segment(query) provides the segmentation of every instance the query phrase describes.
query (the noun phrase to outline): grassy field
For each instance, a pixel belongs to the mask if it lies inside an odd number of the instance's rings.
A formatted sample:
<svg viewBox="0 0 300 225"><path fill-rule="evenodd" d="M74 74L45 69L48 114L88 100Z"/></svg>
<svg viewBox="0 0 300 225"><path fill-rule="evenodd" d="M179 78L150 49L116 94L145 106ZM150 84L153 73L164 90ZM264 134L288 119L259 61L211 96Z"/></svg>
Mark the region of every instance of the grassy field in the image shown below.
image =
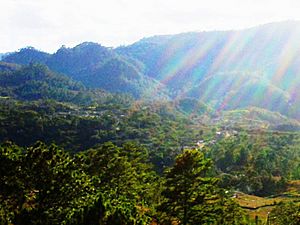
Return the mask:
<svg viewBox="0 0 300 225"><path fill-rule="evenodd" d="M282 193L282 194L275 197L261 197L253 195L249 195L241 192L236 192L233 197L237 202L246 212L253 221L253 224L255 224L255 218L258 217L258 224L262 225L263 224L267 224L268 213L270 213L278 203L282 202L295 201L300 202L300 180L296 180L294 181L290 181L287 188L286 192ZM154 220L150 225L158 225ZM179 224L175 222L171 225L175 225Z"/></svg>
<svg viewBox="0 0 300 225"><path fill-rule="evenodd" d="M288 186L287 191L275 197L261 197L252 195L244 194L246 193L236 192L236 193L234 197L235 199L238 203L247 213L250 217L251 219L255 220L256 215L259 219L261 224L265 224L267 220L268 214L279 202L286 201L284 202L293 201L300 201L300 180L296 180L298 181L291 181Z"/></svg>

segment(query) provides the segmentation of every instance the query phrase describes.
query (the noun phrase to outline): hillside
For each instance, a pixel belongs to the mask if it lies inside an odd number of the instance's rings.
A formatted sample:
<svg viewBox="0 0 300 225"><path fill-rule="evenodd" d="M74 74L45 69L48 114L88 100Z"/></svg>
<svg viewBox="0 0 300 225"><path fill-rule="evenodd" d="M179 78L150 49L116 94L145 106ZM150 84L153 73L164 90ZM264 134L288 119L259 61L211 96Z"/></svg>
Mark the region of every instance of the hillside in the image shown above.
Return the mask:
<svg viewBox="0 0 300 225"><path fill-rule="evenodd" d="M26 65L30 63L38 63L47 65L52 70L67 75L73 79L81 82L88 87L96 88L100 88L107 91L115 93L128 93L137 98L168 98L168 91L162 84L149 77L143 75L140 64L133 60L119 55L111 49L107 48L95 43L86 42L71 48L67 48L63 45L55 54L50 54L39 51L31 47L22 49L18 52L13 53L4 58L3 61L11 63Z"/></svg>
<svg viewBox="0 0 300 225"><path fill-rule="evenodd" d="M0 225L300 225L300 1L293 0L259 1L216 0L204 1L115 0L111 1L56 0L52 1L1 0L0 21L1 26L0 43Z"/></svg>
<svg viewBox="0 0 300 225"><path fill-rule="evenodd" d="M109 92L128 93L139 99L168 99L170 95L174 99L189 97L195 98L206 104L213 110L217 111L232 110L250 107L258 107L296 119L300 119L300 95L297 90L300 85L300 61L298 57L300 50L300 22L292 21L268 24L243 30L181 33L176 35L164 35L145 38L131 45L117 48L108 48L95 43L85 42L72 48L62 47L54 54L43 53L30 47L8 55L1 61L20 64L26 64L33 62L45 64L51 69L57 72L63 73L91 88L100 88Z"/></svg>
<svg viewBox="0 0 300 225"><path fill-rule="evenodd" d="M0 53L0 60L5 57L8 53Z"/></svg>
<svg viewBox="0 0 300 225"><path fill-rule="evenodd" d="M16 99L24 101L45 100L50 99L63 102L71 102L79 104L88 104L93 101L94 94L90 92L81 84L72 80L68 77L61 74L58 74L48 69L46 66L37 64L32 64L28 66L22 66L0 62L0 96L2 97ZM99 90L97 95L104 95L104 93Z"/></svg>
<svg viewBox="0 0 300 225"><path fill-rule="evenodd" d="M247 107L258 107L273 111L279 112L285 115L290 107L289 94L278 87L274 86L271 81L255 73L240 72L225 72L223 73L217 73L207 77L201 81L200 81L198 85L189 90L186 94L188 96L200 99L205 102L213 106L218 111L230 110Z"/></svg>
<svg viewBox="0 0 300 225"><path fill-rule="evenodd" d="M300 64L298 57L300 50L300 22L287 22L268 24L244 30L184 33L176 35L158 36L147 38L128 46L116 49L120 54L132 57L142 62L146 66L145 73L149 76L161 81L171 89L173 96L184 95L199 97L207 103L211 102L213 106L232 109L248 106L256 106L265 108L272 111L277 111L289 116L300 118L299 106L300 100L297 88L300 84L299 70Z"/></svg>
<svg viewBox="0 0 300 225"><path fill-rule="evenodd" d="M282 130L300 130L300 125L299 121L290 118L282 115L280 113L276 112L269 111L261 108L253 107L249 107L247 108L232 110L228 110L223 112L219 114L214 118L212 120L212 124L220 126L227 127L227 129L233 129L236 127L242 127L246 129L255 129L259 128L263 129Z"/></svg>

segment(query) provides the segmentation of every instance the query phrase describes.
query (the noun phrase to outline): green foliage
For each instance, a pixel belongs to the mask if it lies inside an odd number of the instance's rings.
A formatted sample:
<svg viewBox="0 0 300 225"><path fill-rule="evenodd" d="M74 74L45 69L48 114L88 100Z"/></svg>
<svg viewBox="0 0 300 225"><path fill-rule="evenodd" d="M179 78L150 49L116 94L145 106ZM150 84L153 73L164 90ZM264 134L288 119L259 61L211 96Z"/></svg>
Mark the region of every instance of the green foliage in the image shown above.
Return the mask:
<svg viewBox="0 0 300 225"><path fill-rule="evenodd" d="M242 132L220 140L214 145L207 149L207 155L213 159L216 167L216 173L220 174L222 180L221 184L225 187L230 187L249 193L260 195L270 195L275 194L281 191L285 188L287 180L294 176L296 176L299 163L299 153L296 149L299 144L299 134L279 133L272 132L270 133L266 133L262 131L261 133L250 135L244 132Z"/></svg>
<svg viewBox="0 0 300 225"><path fill-rule="evenodd" d="M141 143L149 149L149 156L151 160L155 165L157 171L161 172L164 168L172 163L175 156L184 146L194 146L201 135L197 129L202 127L197 126L193 121L185 117L177 111L170 103L166 102L153 104L143 103L140 105L133 104L131 99L126 96L117 95L113 96L102 97L101 102L85 107L65 103L61 103L51 100L32 102L18 102L11 100L0 100L0 141L10 140L21 146L29 146L40 140L48 144L53 142L66 149L75 152L93 147L93 146L110 141L118 145L122 145L125 141L133 141Z"/></svg>
<svg viewBox="0 0 300 225"><path fill-rule="evenodd" d="M63 47L54 54L47 54L28 47L5 57L4 61L19 63L25 66L0 62L0 142L5 142L0 148L0 224L104 224L149 224L153 218L158 218L162 224L177 222L181 224L247 224L242 209L220 188L228 188L258 195L269 195L283 192L289 179L300 179L299 153L300 135L295 132L277 132L261 130L248 130L244 132L234 128L236 124L252 128L268 126L282 130L297 130L298 122L281 115L295 116L299 114L297 87L298 79L289 89L273 82L264 75L244 68L252 68L251 61L242 56L241 71L227 61L226 73L222 73L212 64L227 39L228 33L186 34L145 39L131 46L115 49L109 49L94 43L84 43L72 48ZM275 224L299 224L299 206L293 203L280 205L269 215ZM202 44L209 40L218 40L217 48L208 48L200 66L197 60L189 62L189 66L185 69L186 53L192 54L195 50L201 52ZM162 81L170 88L175 101L167 101L169 93L165 86L152 78ZM269 102L251 93L258 93L262 96L273 95ZM129 95L113 94L96 89L98 86L110 92L126 93ZM237 109L241 107L248 108L219 114L223 109ZM177 71L169 70L177 63L183 66ZM163 176L159 176L165 168L173 164ZM198 142L200 150L183 150L194 148ZM221 125L217 127L202 125L205 123ZM168 51L176 45L177 51ZM167 59L164 51L170 52ZM263 107L267 110L248 106ZM214 115L212 109L218 109ZM251 51L246 44L245 49ZM69 77L82 83L73 81Z"/></svg>
<svg viewBox="0 0 300 225"><path fill-rule="evenodd" d="M199 101L195 98L182 98L181 100L180 98L177 104L178 104L179 109L188 114L191 114L202 115L206 113L210 113L211 111L211 110L207 105L202 102Z"/></svg>
<svg viewBox="0 0 300 225"><path fill-rule="evenodd" d="M299 204L291 202L287 202L289 203L281 203L276 206L275 209L272 210L268 217L269 223L269 224L291 225L295 225L300 223L300 209Z"/></svg>
<svg viewBox="0 0 300 225"><path fill-rule="evenodd" d="M57 101L66 102L70 102L80 104L84 104L91 103L95 99L94 95L85 89L83 85L77 82L73 81L69 78L63 75L55 73L49 70L46 66L39 64L31 64L28 66L24 66L11 71L0 72L0 95L21 100L25 100L29 101L43 99L52 99Z"/></svg>
<svg viewBox="0 0 300 225"><path fill-rule="evenodd" d="M104 214L106 215L100 220L108 224L145 224L151 220L151 204L155 194L156 180L157 179L153 172L150 171L150 166L146 164L147 160L145 149L142 148L131 143L126 143L120 148L111 143L107 143L99 147L81 153L77 156L80 163L88 174L97 178L98 182L96 185L97 190L101 193L105 207Z"/></svg>
<svg viewBox="0 0 300 225"><path fill-rule="evenodd" d="M7 222L15 224L78 224L84 214L86 208L95 202L97 196L91 178L82 171L79 170L70 155L53 145L48 147L41 143L38 143L32 147L23 149L9 143L1 146L0 150L1 156L1 185L0 187L1 209L7 212L8 218L3 218Z"/></svg>
<svg viewBox="0 0 300 225"><path fill-rule="evenodd" d="M174 219L181 219L188 224L218 223L223 224L243 224L244 218L243 213L235 203L228 199L216 185L217 178L206 177L206 173L211 162L205 159L203 154L195 150L187 150L177 157L175 165L167 173L166 182L156 175L150 164L147 150L141 146L128 142L119 147L109 142L94 148L72 156L54 145L48 146L39 142L29 148L21 148L8 142L0 146L0 170L1 174L0 181L0 224L72 224L100 224L104 225L113 224L149 224L153 217L159 216L165 223L170 216Z"/></svg>
<svg viewBox="0 0 300 225"><path fill-rule="evenodd" d="M154 212L157 193L157 177L147 162L147 157L145 149L132 143L127 143L120 147L107 143L96 148L78 154L74 157L53 145L49 146L39 143L24 149L10 143L5 143L0 148L0 169L1 173L0 182L0 224L10 223L15 224L120 224L148 224Z"/></svg>
<svg viewBox="0 0 300 225"><path fill-rule="evenodd" d="M130 94L136 98L146 98L151 99L155 98L160 99L168 99L168 91L166 87L153 79L143 74L142 67L138 61L128 57L121 56L115 51L95 43L90 42L86 42L71 48L67 48L63 45L55 54L49 54L38 51L32 48L26 48L11 54L3 59L6 62L28 65L31 63L36 63L46 65L52 70L56 72L65 74L73 79L81 82L89 88L99 88L114 93L125 93ZM35 86L29 88L36 90L39 84L35 84ZM35 97L33 96L26 96L27 97ZM22 94L24 91L22 88Z"/></svg>
<svg viewBox="0 0 300 225"><path fill-rule="evenodd" d="M242 223L242 213L237 210L235 215L228 213L235 207L233 202L223 199L221 192L216 186L218 179L206 176L212 162L204 158L204 154L196 150L185 150L183 153L177 156L175 164L166 173L166 180L162 194L166 198L161 207L166 214L170 221L175 220L184 225L191 224L214 224L223 221L219 224L231 224Z"/></svg>

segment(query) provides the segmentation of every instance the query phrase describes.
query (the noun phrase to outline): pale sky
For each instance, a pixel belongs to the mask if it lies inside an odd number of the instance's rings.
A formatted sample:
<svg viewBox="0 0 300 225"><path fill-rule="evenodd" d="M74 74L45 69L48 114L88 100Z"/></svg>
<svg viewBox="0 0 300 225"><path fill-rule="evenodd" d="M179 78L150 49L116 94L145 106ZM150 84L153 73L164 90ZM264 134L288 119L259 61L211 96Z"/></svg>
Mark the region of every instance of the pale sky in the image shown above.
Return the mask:
<svg viewBox="0 0 300 225"><path fill-rule="evenodd" d="M287 20L300 20L300 0L295 0L0 0L0 52L15 51L23 47L31 46L44 51L53 52L63 45L71 47L85 41L91 41L99 43L105 46L117 46L130 44L142 38L160 34L170 34L193 31L239 29L266 23Z"/></svg>

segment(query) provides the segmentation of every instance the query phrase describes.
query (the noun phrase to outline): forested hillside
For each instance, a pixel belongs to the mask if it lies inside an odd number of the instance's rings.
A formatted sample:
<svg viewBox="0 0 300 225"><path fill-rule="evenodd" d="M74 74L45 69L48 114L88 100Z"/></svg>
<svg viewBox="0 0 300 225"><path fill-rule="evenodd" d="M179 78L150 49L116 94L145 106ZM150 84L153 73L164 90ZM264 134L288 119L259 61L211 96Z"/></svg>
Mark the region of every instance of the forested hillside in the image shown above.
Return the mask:
<svg viewBox="0 0 300 225"><path fill-rule="evenodd" d="M30 47L24 48L17 52L6 55L1 61L26 65L30 63L40 63L45 64L52 70L65 74L89 87L100 88L111 92L128 93L137 98L151 97L162 98L194 97L203 101L216 110L231 109L238 109L250 106L260 107L271 111L275 111L290 117L296 118L300 117L299 107L300 99L297 89L300 83L298 78L300 61L297 56L300 51L300 22L287 22L269 24L244 30L184 33L176 35L155 36L143 39L131 45L114 48L108 48L92 42L86 42L71 48L63 46L53 54L42 52Z"/></svg>
<svg viewBox="0 0 300 225"><path fill-rule="evenodd" d="M168 98L168 93L166 87L153 79L143 75L141 67L143 66L135 60L121 56L113 50L91 42L85 42L73 48L67 48L63 45L55 54L50 54L36 50L32 47L23 48L18 52L9 55L2 60L6 62L27 65L31 63L35 63L47 65L53 71L64 74L70 77L74 80L79 81L90 88L100 88L107 91L117 93L127 93L132 95L137 98Z"/></svg>
<svg viewBox="0 0 300 225"><path fill-rule="evenodd" d="M297 89L299 85L299 60L297 56L300 51L300 22L287 22L268 24L244 30L184 33L176 35L156 36L144 39L131 45L122 47L116 49L120 54L137 59L146 65L145 74L160 81L169 87L171 95L176 97L184 95L196 97L217 108L235 109L247 106L255 106L282 113L299 119L299 95Z"/></svg>
<svg viewBox="0 0 300 225"><path fill-rule="evenodd" d="M114 48L108 48L95 43L85 42L72 48L62 47L53 54L47 53L28 47L4 56L0 64L0 225L46 224L87 225L133 225L264 224L299 224L300 172L300 134L298 86L300 30L298 21L275 24L269 24L245 30L189 33L145 38L131 45Z"/></svg>

